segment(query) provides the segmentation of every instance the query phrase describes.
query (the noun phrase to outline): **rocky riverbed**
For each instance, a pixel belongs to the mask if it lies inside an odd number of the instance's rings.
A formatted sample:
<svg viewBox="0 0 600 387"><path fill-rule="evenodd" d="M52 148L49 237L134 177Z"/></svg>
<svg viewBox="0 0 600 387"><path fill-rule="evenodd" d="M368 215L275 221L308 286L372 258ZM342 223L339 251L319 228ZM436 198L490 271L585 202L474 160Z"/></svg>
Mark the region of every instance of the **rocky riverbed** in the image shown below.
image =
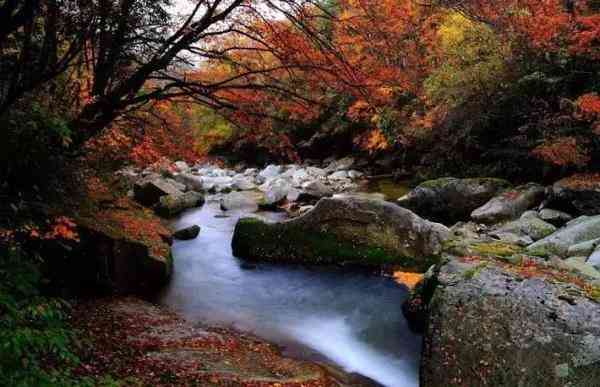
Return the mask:
<svg viewBox="0 0 600 387"><path fill-rule="evenodd" d="M353 169L353 160L348 158L320 166L270 165L263 169L246 168L235 171L207 165L192 166L179 162L160 172L128 170L120 171L132 184L131 196L160 212L172 216L203 203L199 195L214 195L224 212L240 210L250 214L260 210L284 210L295 219L274 222L255 216L239 219L233 238L233 252L244 260L400 268L428 273L403 309L415 329L423 331L425 345L421 363L421 386L464 385L591 386L597 381L600 358L600 184L590 177L579 176L559 181L548 187L533 183L515 186L505 180L486 178L457 179L447 178L424 182L399 199L365 193L364 174Z"/></svg>

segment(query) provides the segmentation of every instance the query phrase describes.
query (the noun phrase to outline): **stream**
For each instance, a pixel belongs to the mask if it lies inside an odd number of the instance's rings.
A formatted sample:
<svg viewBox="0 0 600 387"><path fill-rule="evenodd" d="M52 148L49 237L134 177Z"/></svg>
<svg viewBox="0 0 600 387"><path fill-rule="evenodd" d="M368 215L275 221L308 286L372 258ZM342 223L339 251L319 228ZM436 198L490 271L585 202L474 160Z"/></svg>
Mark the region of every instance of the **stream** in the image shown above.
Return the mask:
<svg viewBox="0 0 600 387"><path fill-rule="evenodd" d="M361 272L335 269L266 264L249 265L232 256L230 245L234 228L239 217L249 215L240 211L223 213L216 200L209 197L202 209L187 211L173 226L179 228L196 224L202 227L199 237L191 241L176 241L172 247L175 261L173 278L158 300L190 320L205 324L230 327L252 333L259 337L280 345L287 356L333 363L348 372L360 374L386 387L418 387L418 369L421 350L421 337L410 331L401 310L402 302L408 297L408 290L390 279ZM264 212L257 215L274 220L282 220L285 214Z"/></svg>

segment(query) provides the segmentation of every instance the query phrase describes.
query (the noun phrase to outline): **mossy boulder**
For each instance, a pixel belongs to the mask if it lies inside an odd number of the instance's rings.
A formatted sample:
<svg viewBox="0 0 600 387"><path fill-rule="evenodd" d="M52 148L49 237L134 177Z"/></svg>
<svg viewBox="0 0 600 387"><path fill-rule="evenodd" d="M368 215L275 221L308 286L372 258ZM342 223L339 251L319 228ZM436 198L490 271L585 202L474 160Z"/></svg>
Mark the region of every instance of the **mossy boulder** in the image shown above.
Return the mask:
<svg viewBox="0 0 600 387"><path fill-rule="evenodd" d="M565 227L529 246L528 251L533 254L543 256L557 255L563 257L569 256L568 250L571 246L600 237L600 215L589 217L585 216L575 219L567 224Z"/></svg>
<svg viewBox="0 0 600 387"><path fill-rule="evenodd" d="M232 243L234 255L244 259L280 262L372 266L395 264L411 270L425 271L437 260L444 240L448 237L449 231L445 226L422 219L410 211L385 201L355 198L325 198L320 200L314 208L302 216L281 223L269 223L257 218L241 218L236 226Z"/></svg>
<svg viewBox="0 0 600 387"><path fill-rule="evenodd" d="M185 193L171 194L160 197L159 201L154 208L157 214L163 217L173 217L179 215L185 210L201 206L204 204L205 200L203 195L197 192L190 191Z"/></svg>
<svg viewBox="0 0 600 387"><path fill-rule="evenodd" d="M533 387L596 386L600 377L600 304L594 301L585 289L566 282L549 281L542 277L524 276L493 261L462 261L454 258L438 270L435 290L427 307L429 314L421 363L421 387L452 386L529 386Z"/></svg>
<svg viewBox="0 0 600 387"><path fill-rule="evenodd" d="M449 177L424 182L399 199L397 204L412 211L421 216L430 220L450 225L459 221L468 220L473 210L483 205L496 195L510 187L510 183L502 179L488 178L477 178L459 179Z"/></svg>
<svg viewBox="0 0 600 387"><path fill-rule="evenodd" d="M158 203L161 197L168 195L178 196L183 193L173 185L164 179L153 175L138 181L134 185L134 197L136 201L145 206L151 207Z"/></svg>

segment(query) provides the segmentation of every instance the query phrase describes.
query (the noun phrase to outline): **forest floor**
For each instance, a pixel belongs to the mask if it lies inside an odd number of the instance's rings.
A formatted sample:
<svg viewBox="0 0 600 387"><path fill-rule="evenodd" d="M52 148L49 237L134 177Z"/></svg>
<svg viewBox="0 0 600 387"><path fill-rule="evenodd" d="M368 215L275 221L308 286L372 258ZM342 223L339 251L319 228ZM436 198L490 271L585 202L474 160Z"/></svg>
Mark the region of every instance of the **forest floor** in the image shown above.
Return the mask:
<svg viewBox="0 0 600 387"><path fill-rule="evenodd" d="M234 386L261 387L266 386L289 387L366 386L361 381L359 385L350 376L335 372L334 378L332 369L313 363L283 357L276 347L250 335L222 328L209 328L192 324L169 311L133 297L99 299L81 303L74 309L73 324L75 328L85 333L89 343L80 355L82 362L78 370L81 376L111 375L115 379L125 381L126 385L157 386Z"/></svg>

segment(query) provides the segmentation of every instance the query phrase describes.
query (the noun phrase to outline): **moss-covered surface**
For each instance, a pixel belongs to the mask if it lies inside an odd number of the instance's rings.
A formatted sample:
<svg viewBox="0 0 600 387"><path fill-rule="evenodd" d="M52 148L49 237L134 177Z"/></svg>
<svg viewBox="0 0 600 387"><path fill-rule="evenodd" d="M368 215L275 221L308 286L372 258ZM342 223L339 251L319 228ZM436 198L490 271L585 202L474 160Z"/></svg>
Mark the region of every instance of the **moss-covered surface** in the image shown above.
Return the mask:
<svg viewBox="0 0 600 387"><path fill-rule="evenodd" d="M482 242L480 243L476 243L471 246L471 250L478 255L496 257L508 257L520 253L524 250L520 247L509 243L501 242Z"/></svg>
<svg viewBox="0 0 600 387"><path fill-rule="evenodd" d="M234 255L245 259L279 262L368 266L377 266L391 264L398 265L407 270L424 271L439 261L439 257L433 256L419 259L401 255L386 246L391 246L391 241L385 241L389 236L384 232L379 234L379 238L371 244L360 241L359 238L352 238L353 233L364 232L364 226L352 231L351 225L342 233L335 234L324 231L317 232L307 230L287 224L283 227L277 227L255 218L244 218L239 221L236 227L232 244Z"/></svg>

